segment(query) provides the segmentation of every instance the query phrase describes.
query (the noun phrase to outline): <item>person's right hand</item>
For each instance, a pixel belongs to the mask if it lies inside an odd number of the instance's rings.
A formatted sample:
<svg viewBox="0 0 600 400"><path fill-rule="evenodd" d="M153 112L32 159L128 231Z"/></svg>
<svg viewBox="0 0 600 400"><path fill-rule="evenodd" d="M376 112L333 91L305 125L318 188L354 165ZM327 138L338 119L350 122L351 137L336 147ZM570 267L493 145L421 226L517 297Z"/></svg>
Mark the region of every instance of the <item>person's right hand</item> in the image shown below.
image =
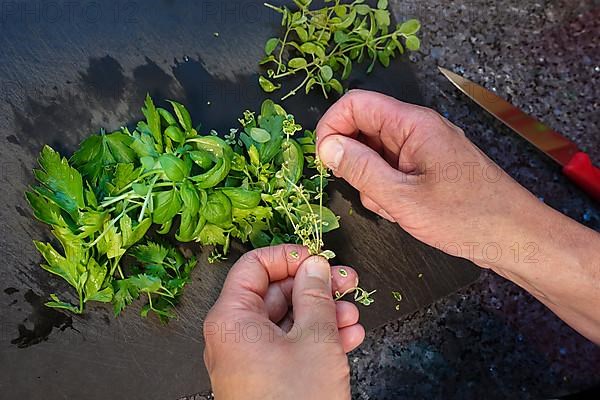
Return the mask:
<svg viewBox="0 0 600 400"><path fill-rule="evenodd" d="M464 136L463 131L430 109L408 104L378 93L353 90L331 107L317 125L318 151L321 159L339 177L343 178L359 191L363 206L389 220L397 223L419 240L452 254L469 258L481 266L493 268L499 245L505 256L509 256L510 247L527 224L527 217L522 211L539 208L539 201L505 173Z"/></svg>
<svg viewBox="0 0 600 400"><path fill-rule="evenodd" d="M404 103L377 93L361 91L351 91L329 109L317 126L318 152L322 161L359 191L365 207L398 224L418 239L451 254L470 259L482 267L488 267L523 287L547 305L569 324L596 343L600 343L600 253L600 235L545 205L512 179L466 138L462 130L429 109Z"/></svg>

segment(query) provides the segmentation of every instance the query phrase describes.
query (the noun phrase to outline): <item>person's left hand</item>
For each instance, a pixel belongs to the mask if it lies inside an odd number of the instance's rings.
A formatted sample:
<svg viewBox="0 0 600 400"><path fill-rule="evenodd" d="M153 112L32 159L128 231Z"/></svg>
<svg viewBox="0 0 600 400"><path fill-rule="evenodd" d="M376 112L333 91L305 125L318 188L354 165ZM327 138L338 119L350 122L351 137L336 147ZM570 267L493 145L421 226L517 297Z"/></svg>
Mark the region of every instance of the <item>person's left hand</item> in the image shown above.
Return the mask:
<svg viewBox="0 0 600 400"><path fill-rule="evenodd" d="M306 248L296 245L282 245L256 250L246 254L233 266L226 280L219 298L207 316L204 325L205 348L204 357L216 399L350 399L349 367L346 353L357 347L364 339L365 329L358 324L359 310L354 304L343 301L334 301L332 295L336 291L343 292L358 285L357 273L349 267L331 267L325 258L309 255Z"/></svg>

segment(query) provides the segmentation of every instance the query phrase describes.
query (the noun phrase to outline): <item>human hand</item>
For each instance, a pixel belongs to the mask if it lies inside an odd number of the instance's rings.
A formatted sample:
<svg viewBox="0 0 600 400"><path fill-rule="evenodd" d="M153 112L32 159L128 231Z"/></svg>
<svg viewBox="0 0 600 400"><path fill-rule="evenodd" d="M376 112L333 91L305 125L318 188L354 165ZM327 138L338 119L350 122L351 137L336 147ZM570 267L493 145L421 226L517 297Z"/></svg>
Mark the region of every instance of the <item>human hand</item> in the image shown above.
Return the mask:
<svg viewBox="0 0 600 400"><path fill-rule="evenodd" d="M255 250L244 255L230 270L219 298L206 317L204 324L205 350L204 357L216 399L350 399L349 367L346 353L358 346L364 339L365 329L358 324L359 310L354 304L343 301L334 301L331 294L336 291L343 292L358 285L358 276L353 269L346 267L330 267L326 259L316 256L310 256L306 248L296 245L282 245Z"/></svg>
<svg viewBox="0 0 600 400"><path fill-rule="evenodd" d="M484 267L499 266L511 254L508 250L527 225L527 213L540 207L538 200L512 179L465 137L463 131L432 110L402 102L378 93L355 90L350 92L329 109L317 126L318 152L324 163L332 169L335 175L344 179L359 191L363 205L370 210L391 221L396 222L416 238L432 246L438 247L450 254L465 257ZM487 254L498 250L500 246L503 257ZM493 242L494 248L485 248Z"/></svg>

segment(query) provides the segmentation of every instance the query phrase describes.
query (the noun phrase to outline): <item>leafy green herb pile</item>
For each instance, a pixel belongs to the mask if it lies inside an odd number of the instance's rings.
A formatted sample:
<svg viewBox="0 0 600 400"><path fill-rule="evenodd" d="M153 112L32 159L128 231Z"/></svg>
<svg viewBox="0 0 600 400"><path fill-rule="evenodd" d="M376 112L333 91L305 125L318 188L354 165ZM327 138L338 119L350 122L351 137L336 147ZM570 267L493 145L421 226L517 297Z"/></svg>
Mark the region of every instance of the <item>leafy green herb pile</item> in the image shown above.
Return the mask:
<svg viewBox="0 0 600 400"><path fill-rule="evenodd" d="M164 320L170 318L196 263L195 258L187 259L176 248L145 239L152 225L157 225L159 235L174 232L178 242L197 242L215 247L209 261L221 259L227 254L232 238L260 247L282 243L302 243L313 253L330 258L335 254L323 250L323 234L339 227L338 218L324 205L327 173L315 157L315 137L312 131L305 131L278 105L269 100L264 102L259 115L247 110L240 120L241 130L233 129L221 140L214 131L207 135L200 135L192 122L189 112L180 103L170 102L173 112L155 106L151 98L147 96L143 110L145 118L132 130L124 127L118 131L91 136L83 142L69 161L47 146L42 150L35 176L38 182L26 195L36 218L50 226L56 243L34 242L45 260L44 269L62 278L76 290L78 302L74 304L61 300L54 293L48 306L82 313L87 302L112 303L116 315L140 296L148 301L141 311L143 317L152 311Z"/></svg>
<svg viewBox="0 0 600 400"><path fill-rule="evenodd" d="M389 66L390 60L398 54L403 54L406 49L416 52L420 47L420 40L416 35L421 26L418 20L409 20L392 28L390 14L388 10L388 0L379 0L375 9L361 0L356 0L348 4L343 4L342 0L324 0L332 5L319 9L310 10L311 0L293 0L299 10L293 12L286 7L278 7L265 3L266 6L282 14L281 24L286 30L281 38L272 38L267 41L265 47L266 56L260 63L268 68L265 76L259 76L259 84L265 92L270 93L282 88L280 82L283 78L302 73L304 78L299 85L281 99L294 95L303 88L307 94L313 87L319 87L326 99L332 90L341 94L344 90L341 81L348 79L353 67L353 62L361 63L365 60L369 60L368 74L372 71L377 61L385 67Z"/></svg>

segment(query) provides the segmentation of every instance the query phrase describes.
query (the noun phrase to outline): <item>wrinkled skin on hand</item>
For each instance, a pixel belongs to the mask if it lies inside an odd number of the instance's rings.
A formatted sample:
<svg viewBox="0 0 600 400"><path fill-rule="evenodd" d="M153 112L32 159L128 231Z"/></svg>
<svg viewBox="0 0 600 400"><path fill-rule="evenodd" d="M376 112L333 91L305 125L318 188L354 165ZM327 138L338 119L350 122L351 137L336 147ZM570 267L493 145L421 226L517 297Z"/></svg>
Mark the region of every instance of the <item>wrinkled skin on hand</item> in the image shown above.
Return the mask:
<svg viewBox="0 0 600 400"><path fill-rule="evenodd" d="M343 301L334 301L332 295L336 291L343 292L358 285L357 273L349 267L331 267L325 258L309 255L306 248L296 245L282 245L256 250L246 254L232 267L219 298L207 316L204 324L205 358L215 396L219 399L350 399L349 367L346 353L358 346L364 339L364 328L358 324L359 312L354 304ZM338 273L341 268L345 270L344 274Z"/></svg>

